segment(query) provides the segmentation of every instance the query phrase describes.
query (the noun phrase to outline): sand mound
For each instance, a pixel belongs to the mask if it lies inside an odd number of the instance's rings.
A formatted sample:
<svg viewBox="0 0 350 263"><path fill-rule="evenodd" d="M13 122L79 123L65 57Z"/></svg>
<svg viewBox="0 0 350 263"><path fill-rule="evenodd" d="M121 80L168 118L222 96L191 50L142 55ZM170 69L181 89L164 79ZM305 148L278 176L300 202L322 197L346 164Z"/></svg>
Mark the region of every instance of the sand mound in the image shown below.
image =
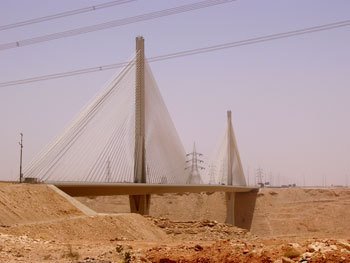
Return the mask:
<svg viewBox="0 0 350 263"><path fill-rule="evenodd" d="M39 184L20 184L0 183L0 232L18 236L25 235L35 239L54 240L64 242L71 242L84 240L89 241L130 240L164 240L167 238L165 233L158 228L151 222L140 215L134 214L104 215L87 216L69 202L70 200L62 196L58 191L54 191L51 186Z"/></svg>
<svg viewBox="0 0 350 263"><path fill-rule="evenodd" d="M15 224L21 224L46 220L71 217L72 216L82 215L82 212L81 212L64 198L53 191L47 185L37 185L0 183L0 225L11 226Z"/></svg>

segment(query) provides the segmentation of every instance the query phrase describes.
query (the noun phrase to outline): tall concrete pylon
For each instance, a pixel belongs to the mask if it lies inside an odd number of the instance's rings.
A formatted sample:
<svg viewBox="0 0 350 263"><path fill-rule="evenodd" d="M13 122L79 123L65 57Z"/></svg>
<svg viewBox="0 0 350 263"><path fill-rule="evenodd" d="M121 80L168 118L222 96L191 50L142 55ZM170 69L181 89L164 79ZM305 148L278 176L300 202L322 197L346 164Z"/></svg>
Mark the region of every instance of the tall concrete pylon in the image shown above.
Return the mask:
<svg viewBox="0 0 350 263"><path fill-rule="evenodd" d="M228 167L227 168L227 184L229 185L242 186L246 186L246 182L239 153L237 144L233 128L232 121L232 115L231 111L227 111L227 157L227 163Z"/></svg>
<svg viewBox="0 0 350 263"><path fill-rule="evenodd" d="M145 67L144 58L144 38L140 36L136 38L136 69L135 92L135 138L134 161L134 183L146 183L145 157L145 86L144 65Z"/></svg>
<svg viewBox="0 0 350 263"><path fill-rule="evenodd" d="M144 38L141 35L136 38L136 69L135 92L135 138L134 161L134 183L146 183L146 167L145 144L145 72ZM145 215L149 214L150 200L150 195L129 195L130 207L131 213L137 213Z"/></svg>

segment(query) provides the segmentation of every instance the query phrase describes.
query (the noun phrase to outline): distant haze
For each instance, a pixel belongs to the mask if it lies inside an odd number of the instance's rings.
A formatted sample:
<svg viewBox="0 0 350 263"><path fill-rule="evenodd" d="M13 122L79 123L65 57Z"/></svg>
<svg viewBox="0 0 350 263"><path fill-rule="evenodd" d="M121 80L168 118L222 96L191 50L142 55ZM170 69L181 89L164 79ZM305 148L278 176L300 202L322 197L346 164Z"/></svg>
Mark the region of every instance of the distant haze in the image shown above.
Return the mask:
<svg viewBox="0 0 350 263"><path fill-rule="evenodd" d="M151 63L152 69L175 125L187 151L191 151L194 140L198 150L208 159L217 142L223 135L226 123L226 110L232 110L233 123L245 173L250 175L249 182L253 183L257 167L264 170L266 180L281 184L293 183L311 185L350 185L350 26L328 31L180 58ZM150 57L190 49L208 46L350 19L350 1L344 0L274 1L242 0L209 8L78 36L0 52L0 82L127 61L134 54L135 36L144 35L146 43L146 55ZM14 86L0 88L0 180L16 180L19 174L19 132L24 133L24 164L28 163L43 147L54 138L114 74L115 69L97 73ZM133 3L16 29L0 31L0 43L5 43L150 12L197 1L183 1L140 0ZM1 0L0 5L0 26L24 20L102 3L107 1L62 0L58 1L34 0L29 1L11 0Z"/></svg>

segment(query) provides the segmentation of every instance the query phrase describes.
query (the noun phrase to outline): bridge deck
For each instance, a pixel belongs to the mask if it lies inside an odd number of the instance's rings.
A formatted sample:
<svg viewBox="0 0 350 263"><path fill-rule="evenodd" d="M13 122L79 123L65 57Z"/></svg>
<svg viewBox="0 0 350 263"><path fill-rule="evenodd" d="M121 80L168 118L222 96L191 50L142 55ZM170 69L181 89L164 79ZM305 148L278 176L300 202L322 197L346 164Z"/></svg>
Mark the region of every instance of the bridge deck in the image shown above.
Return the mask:
<svg viewBox="0 0 350 263"><path fill-rule="evenodd" d="M93 183L86 183L82 184L76 183L52 183L57 187L66 193L72 196L95 196L118 195L139 195L152 194L175 193L183 193L188 192L192 193L207 192L244 192L257 191L259 188L249 187L232 186L222 185L188 185L166 184L153 184L131 183L119 183L115 184L111 183L101 183L97 184Z"/></svg>

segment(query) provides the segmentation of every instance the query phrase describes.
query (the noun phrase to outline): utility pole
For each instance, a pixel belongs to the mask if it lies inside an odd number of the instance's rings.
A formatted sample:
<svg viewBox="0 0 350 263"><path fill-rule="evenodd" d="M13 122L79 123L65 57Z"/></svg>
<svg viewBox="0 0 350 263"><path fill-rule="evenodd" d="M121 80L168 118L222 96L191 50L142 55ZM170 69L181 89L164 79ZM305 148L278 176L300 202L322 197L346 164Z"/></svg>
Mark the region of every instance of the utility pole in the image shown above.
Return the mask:
<svg viewBox="0 0 350 263"><path fill-rule="evenodd" d="M22 165L23 149L23 133L20 133L21 139L19 143L20 147L20 173L19 182L22 183L23 178Z"/></svg>

